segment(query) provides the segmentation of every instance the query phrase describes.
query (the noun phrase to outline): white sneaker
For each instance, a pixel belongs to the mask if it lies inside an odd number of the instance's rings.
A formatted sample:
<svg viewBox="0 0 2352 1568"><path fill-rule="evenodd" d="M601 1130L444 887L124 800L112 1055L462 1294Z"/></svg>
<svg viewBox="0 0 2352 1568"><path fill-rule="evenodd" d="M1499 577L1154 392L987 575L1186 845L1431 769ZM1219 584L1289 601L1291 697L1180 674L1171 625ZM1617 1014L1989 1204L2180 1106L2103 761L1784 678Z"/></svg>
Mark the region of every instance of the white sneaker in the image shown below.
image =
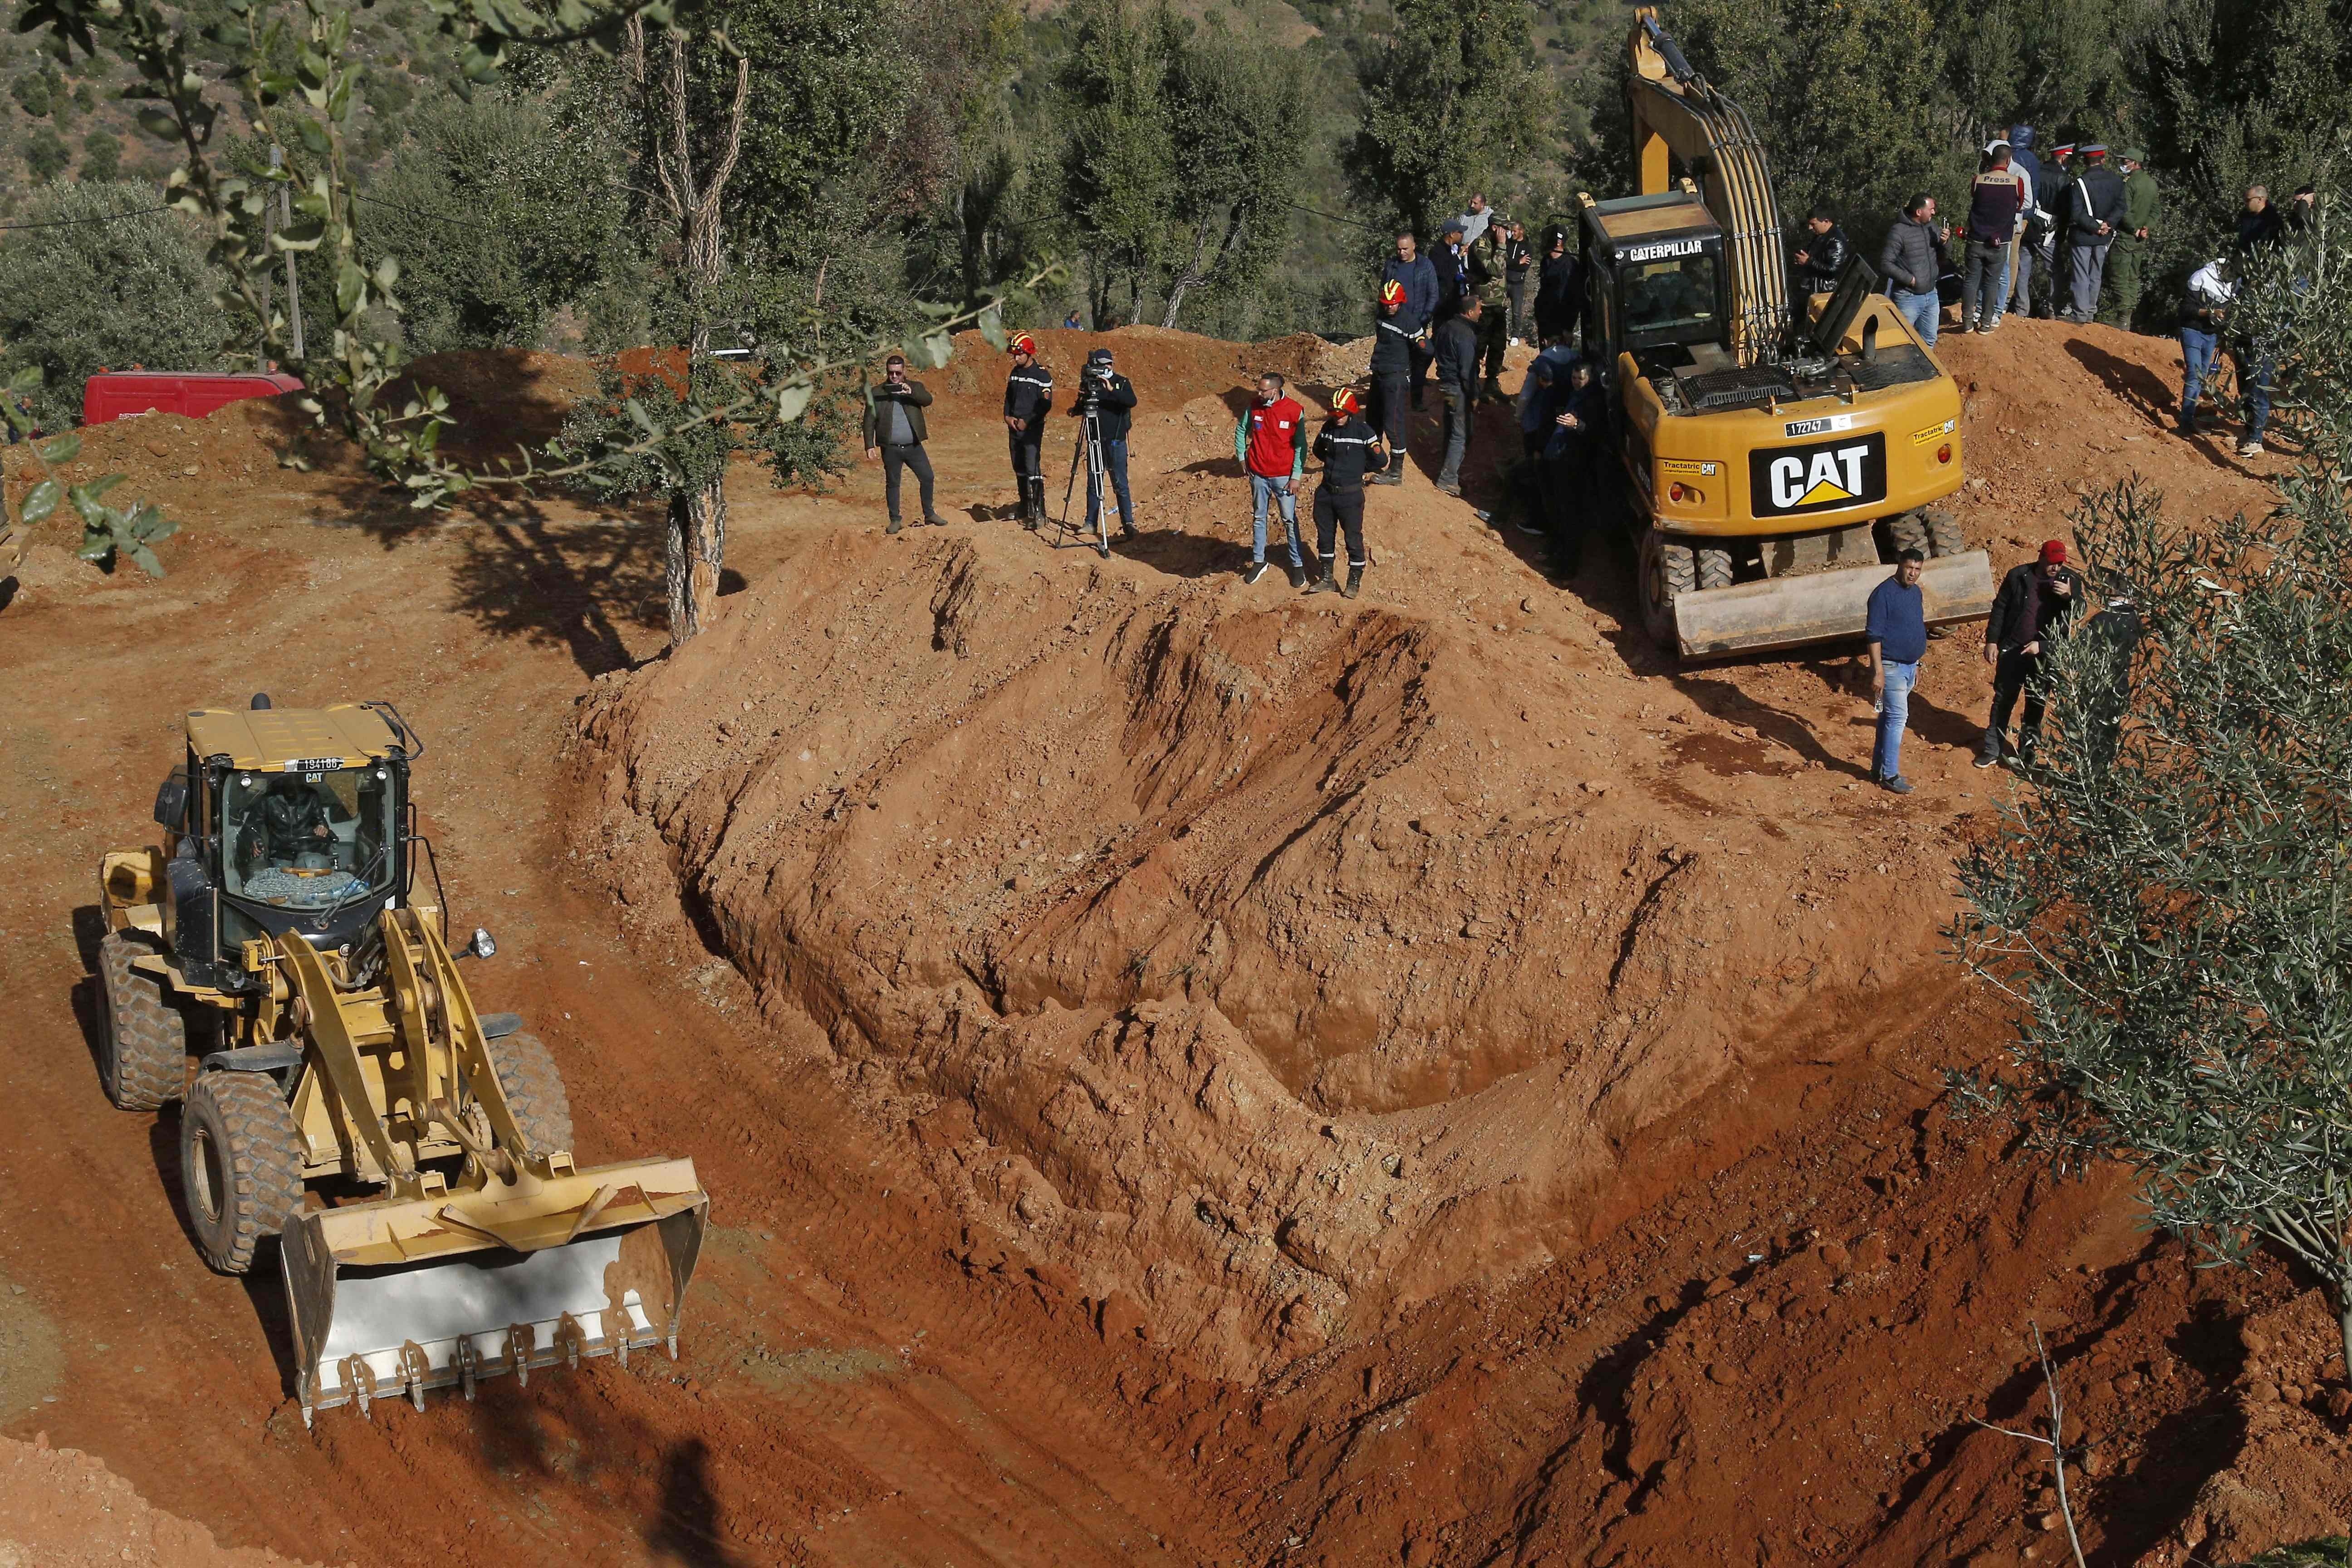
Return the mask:
<svg viewBox="0 0 2352 1568"><path fill-rule="evenodd" d="M2238 448L2238 454L2242 457L2248 457L2263 455L2264 451L2263 444L2257 440L2242 440Z"/></svg>

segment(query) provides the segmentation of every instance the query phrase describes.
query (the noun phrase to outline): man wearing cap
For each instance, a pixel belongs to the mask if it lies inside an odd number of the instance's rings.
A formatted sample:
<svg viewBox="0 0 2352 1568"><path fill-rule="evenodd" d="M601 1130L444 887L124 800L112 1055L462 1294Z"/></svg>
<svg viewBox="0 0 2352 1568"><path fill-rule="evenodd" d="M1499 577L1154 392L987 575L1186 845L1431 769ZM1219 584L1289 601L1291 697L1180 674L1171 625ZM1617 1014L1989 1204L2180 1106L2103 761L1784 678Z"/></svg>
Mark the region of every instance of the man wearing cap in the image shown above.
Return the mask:
<svg viewBox="0 0 2352 1568"><path fill-rule="evenodd" d="M2161 217L2162 199L2156 180L2144 167L2145 153L2136 148L2122 153L2124 216L2114 239L2107 271L2114 296L2113 316L2103 318L2128 330L2132 327L2143 286L2143 264L2151 246L2151 232Z"/></svg>
<svg viewBox="0 0 2352 1568"><path fill-rule="evenodd" d="M2066 565L2067 551L2062 540L2045 541L2036 561L2013 567L2005 576L1987 622L1984 656L1993 673L1991 715L1974 765L1987 769L2009 757L2028 767L2033 761L2045 707L2041 669L2046 645L2062 636L2080 598L2081 577ZM2023 703L2013 749L2005 736L2011 713L2022 695Z"/></svg>
<svg viewBox="0 0 2352 1568"><path fill-rule="evenodd" d="M1370 477L1369 482L1391 485L1400 483L1406 458L1409 425L1408 399L1416 351L1415 334L1404 325L1407 297L1403 283L1391 279L1381 286L1370 363L1373 390L1372 418L1384 435L1385 466Z"/></svg>
<svg viewBox="0 0 2352 1568"><path fill-rule="evenodd" d="M1402 298L1394 318L1399 329L1407 335L1411 348L1412 405L1419 407L1428 363L1427 350L1429 332L1438 302L1438 279L1430 258L1420 254L1415 235L1407 229L1395 236L1395 255L1384 263L1381 276L1383 288L1393 282L1402 289Z"/></svg>
<svg viewBox="0 0 2352 1568"><path fill-rule="evenodd" d="M1919 581L1924 569L1924 554L1915 548L1901 552L1895 574L1878 583L1867 600L1865 634L1872 670L1873 694L1879 710L1872 765L1873 781L1892 793L1908 795L1914 787L1900 773L1900 747L1907 719L1908 699L1928 641Z"/></svg>
<svg viewBox="0 0 2352 1568"><path fill-rule="evenodd" d="M2085 325L2094 319L2110 247L2125 218L2123 179L2107 163L2107 148L2094 142L2081 149L2087 164L2071 190L2067 251L2070 307L2060 318Z"/></svg>
<svg viewBox="0 0 2352 1568"><path fill-rule="evenodd" d="M1045 521L1045 509L1041 447L1054 392L1051 372L1038 360L1036 341L1025 331L1013 335L1008 345L1014 364L1006 384L1003 407L1011 459L1021 498L1019 516L1023 527L1034 531Z"/></svg>
<svg viewBox="0 0 2352 1568"><path fill-rule="evenodd" d="M1255 585L1266 571L1267 514L1269 500L1277 503L1286 533L1290 558L1288 573L1292 586L1303 588L1307 583L1296 513L1296 485L1303 474L1307 443L1303 407L1286 395L1285 377L1271 372L1260 375L1256 397L1237 420L1234 436L1235 452L1251 481L1253 506L1253 559L1244 582Z"/></svg>
<svg viewBox="0 0 2352 1568"><path fill-rule="evenodd" d="M1071 414L1075 418L1092 412L1102 446L1103 479L1099 480L1089 464L1087 524L1090 531L1097 530L1104 498L1101 492L1105 480L1116 493L1121 521L1120 537L1124 540L1137 537L1128 472L1129 438L1137 395L1129 379L1116 373L1112 351L1104 346L1089 353Z"/></svg>
<svg viewBox="0 0 2352 1568"><path fill-rule="evenodd" d="M1369 559L1362 534L1366 474L1382 457L1382 439L1360 416L1360 405L1354 390L1342 387L1333 395L1329 416L1313 440L1313 452L1325 467L1313 503L1321 573L1309 593L1340 592L1349 600L1358 596ZM1335 575L1338 537L1343 531L1350 564L1344 589Z"/></svg>

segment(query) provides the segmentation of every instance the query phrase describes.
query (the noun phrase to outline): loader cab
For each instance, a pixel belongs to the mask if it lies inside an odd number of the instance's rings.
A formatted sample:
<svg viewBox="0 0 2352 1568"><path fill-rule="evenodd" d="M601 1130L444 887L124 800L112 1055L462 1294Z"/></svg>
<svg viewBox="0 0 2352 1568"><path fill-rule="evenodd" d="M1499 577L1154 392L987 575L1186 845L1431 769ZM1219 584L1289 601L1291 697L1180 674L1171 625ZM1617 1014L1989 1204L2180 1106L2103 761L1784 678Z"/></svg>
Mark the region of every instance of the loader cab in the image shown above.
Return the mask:
<svg viewBox="0 0 2352 1568"><path fill-rule="evenodd" d="M1600 203L1581 196L1587 289L1584 334L1585 353L1603 365L1613 365L1620 353L1631 353L1644 375L1655 377L1696 365L1726 362L1731 353L1731 296L1723 231L1694 193L1680 191Z"/></svg>
<svg viewBox="0 0 2352 1568"><path fill-rule="evenodd" d="M340 947L370 930L381 910L404 901L411 878L408 768L417 749L406 726L381 704L347 704L320 710L203 710L188 714L188 758L159 792L157 816L173 837L167 844L172 947L190 984L244 990L243 950L245 942L295 931L316 947Z"/></svg>

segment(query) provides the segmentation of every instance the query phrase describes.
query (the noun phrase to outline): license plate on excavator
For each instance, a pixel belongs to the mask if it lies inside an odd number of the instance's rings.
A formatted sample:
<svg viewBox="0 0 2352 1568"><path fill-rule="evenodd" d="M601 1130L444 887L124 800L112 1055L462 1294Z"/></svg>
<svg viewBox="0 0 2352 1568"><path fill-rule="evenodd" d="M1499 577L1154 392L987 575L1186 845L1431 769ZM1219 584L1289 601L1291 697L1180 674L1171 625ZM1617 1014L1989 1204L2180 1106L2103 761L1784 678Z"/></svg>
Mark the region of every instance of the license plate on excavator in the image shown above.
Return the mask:
<svg viewBox="0 0 2352 1568"><path fill-rule="evenodd" d="M365 1203L296 1215L283 1232L283 1264L298 1363L297 1389L307 1425L320 1410L356 1402L366 1415L375 1400L406 1395L421 1411L426 1389L457 1385L470 1399L480 1378L552 1367L661 1345L675 1360L680 1312L707 1223L708 1200L688 1160L639 1162L578 1171L488 1204L438 1197Z"/></svg>

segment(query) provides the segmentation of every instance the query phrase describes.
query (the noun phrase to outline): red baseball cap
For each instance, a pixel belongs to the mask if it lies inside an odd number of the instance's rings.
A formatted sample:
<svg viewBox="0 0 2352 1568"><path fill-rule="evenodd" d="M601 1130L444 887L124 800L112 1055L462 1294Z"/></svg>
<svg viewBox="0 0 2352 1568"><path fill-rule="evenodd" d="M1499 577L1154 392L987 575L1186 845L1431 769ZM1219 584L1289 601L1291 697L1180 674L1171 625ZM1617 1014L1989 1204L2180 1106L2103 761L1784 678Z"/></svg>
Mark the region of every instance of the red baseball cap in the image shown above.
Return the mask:
<svg viewBox="0 0 2352 1568"><path fill-rule="evenodd" d="M2068 557L2064 542L2053 539L2045 542L2042 546L2039 554L2041 563L2054 564L2063 564Z"/></svg>

